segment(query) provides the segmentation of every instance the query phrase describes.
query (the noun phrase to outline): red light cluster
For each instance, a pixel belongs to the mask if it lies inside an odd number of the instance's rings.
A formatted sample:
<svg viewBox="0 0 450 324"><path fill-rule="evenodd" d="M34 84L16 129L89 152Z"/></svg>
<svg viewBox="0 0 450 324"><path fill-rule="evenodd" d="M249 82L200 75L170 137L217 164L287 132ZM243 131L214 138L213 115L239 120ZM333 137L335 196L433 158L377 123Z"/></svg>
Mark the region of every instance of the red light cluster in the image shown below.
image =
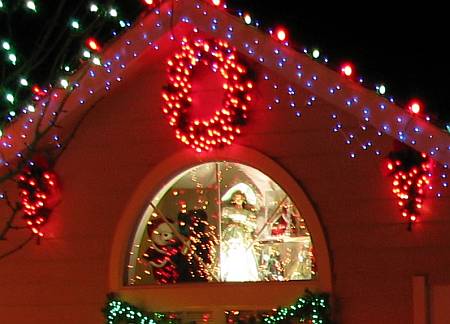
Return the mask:
<svg viewBox="0 0 450 324"><path fill-rule="evenodd" d="M178 139L198 152L209 151L213 148L231 144L237 135L241 133L240 126L246 123L248 107L252 99L250 92L254 85L249 76L248 69L238 58L236 50L223 40L204 40L188 41L183 39L181 50L168 59L168 84L162 92L163 104L163 111L167 116L170 125L175 128L175 134ZM210 67L212 71L220 73L223 80L224 97L222 106L217 108L212 116L201 120L189 118L189 111L192 105L192 99L191 95L192 87L191 79L195 68L200 65Z"/></svg>
<svg viewBox="0 0 450 324"><path fill-rule="evenodd" d="M51 212L52 204L55 200L56 186L57 179L55 173L33 162L31 162L24 168L17 178L19 189L19 196L22 209L27 225L33 233L41 237L44 236L40 229L47 221Z"/></svg>
<svg viewBox="0 0 450 324"><path fill-rule="evenodd" d="M416 221L422 208L425 195L430 183L431 179L432 164L429 158L425 153L420 153L410 149L392 153L387 165L389 173L393 178L392 183L393 187L392 191L395 195L403 217L409 220L410 225Z"/></svg>

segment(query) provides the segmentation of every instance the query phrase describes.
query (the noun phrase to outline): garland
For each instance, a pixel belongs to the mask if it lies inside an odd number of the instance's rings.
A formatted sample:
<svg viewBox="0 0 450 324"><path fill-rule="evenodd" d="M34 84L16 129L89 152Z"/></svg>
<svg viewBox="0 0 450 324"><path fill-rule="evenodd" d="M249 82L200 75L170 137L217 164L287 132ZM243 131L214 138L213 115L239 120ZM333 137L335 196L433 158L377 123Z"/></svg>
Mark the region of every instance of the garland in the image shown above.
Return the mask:
<svg viewBox="0 0 450 324"><path fill-rule="evenodd" d="M270 316L265 316L262 320L263 323L268 324L287 323L291 319L295 319L300 322L306 322L314 324L331 324L329 302L329 297L327 293L315 294L306 289L304 296L299 298L296 303L290 306L279 308L275 314ZM126 302L120 300L113 294L109 294L106 306L103 310L108 324L117 324L124 320L131 324L164 324L175 323L168 316L162 313L156 313L146 312Z"/></svg>
<svg viewBox="0 0 450 324"><path fill-rule="evenodd" d="M103 310L107 324L115 324L122 323L122 320L126 320L128 324L129 323L142 324L153 324L174 323L168 319L167 319L165 314L161 313L151 313L143 311L136 307L126 302L120 300L113 294L109 294L107 297L107 302L106 306Z"/></svg>
<svg viewBox="0 0 450 324"><path fill-rule="evenodd" d="M231 145L237 135L241 133L240 125L245 125L247 117L247 111L252 98L249 92L253 87L247 68L238 58L237 51L226 42L221 40L198 40L189 42L184 37L181 50L168 59L168 84L162 91L163 105L163 112L167 115L170 125L175 128L176 138L198 152L209 151L216 147ZM203 120L190 118L190 108L192 104L192 99L191 95L192 87L191 81L193 73L198 65L209 66L214 73L219 72L223 79L223 88L225 92L222 107L218 107L212 116Z"/></svg>

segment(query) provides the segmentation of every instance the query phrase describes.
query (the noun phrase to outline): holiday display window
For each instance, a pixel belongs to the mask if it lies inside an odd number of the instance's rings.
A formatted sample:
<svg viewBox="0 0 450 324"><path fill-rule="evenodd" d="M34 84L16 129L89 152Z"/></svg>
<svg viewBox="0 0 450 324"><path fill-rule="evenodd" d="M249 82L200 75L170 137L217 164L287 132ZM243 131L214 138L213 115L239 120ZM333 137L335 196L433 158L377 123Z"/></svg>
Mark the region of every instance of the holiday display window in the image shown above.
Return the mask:
<svg viewBox="0 0 450 324"><path fill-rule="evenodd" d="M206 282L245 282L270 281L310 280L314 278L315 268L311 237L301 213L287 194L278 184L257 169L241 164L229 162L209 162L197 166L183 172L172 179L153 197L139 222L129 253L127 268L127 285L145 285L155 283Z"/></svg>

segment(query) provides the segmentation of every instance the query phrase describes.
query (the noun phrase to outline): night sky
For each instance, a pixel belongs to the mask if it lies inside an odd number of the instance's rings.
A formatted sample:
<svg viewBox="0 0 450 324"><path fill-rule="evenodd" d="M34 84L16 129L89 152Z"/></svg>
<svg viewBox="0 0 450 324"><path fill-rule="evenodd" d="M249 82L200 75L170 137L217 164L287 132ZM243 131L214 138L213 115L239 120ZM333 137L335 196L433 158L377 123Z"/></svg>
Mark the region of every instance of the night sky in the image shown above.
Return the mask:
<svg viewBox="0 0 450 324"><path fill-rule="evenodd" d="M450 92L447 88L450 65L449 61L450 51L447 47L450 39L450 25L446 9L429 1L418 4L409 3L403 6L386 2L363 1L360 5L339 2L331 5L322 1L313 2L285 0L272 1L264 0L228 0L227 4L232 9L242 9L260 21L262 30L279 25L284 25L289 29L291 43L300 49L304 47L310 49L317 47L330 61L330 67L339 67L342 62L350 61L355 65L357 74L362 76L369 88L373 88L375 84L382 83L387 86L387 96L393 96L400 106L405 107L411 98L418 98L424 102L426 113L441 121L441 126L450 121ZM55 14L59 1L50 1L41 6L40 15L41 21L32 15L23 13L10 19L17 43L20 53L33 53L39 44L39 35L51 21ZM66 29L68 16L81 16L80 11L86 11L86 6L90 1L74 1L64 0L65 6L57 25ZM118 9L125 12L128 17L134 16L144 7L139 0L116 1ZM36 81L45 84L39 77L45 75L56 54L50 51L46 54L51 62L39 65L31 75ZM8 36L6 15L0 13L0 38ZM74 39L74 48L78 51L81 40ZM7 76L8 70L2 69L2 80ZM93 36L99 37L98 28ZM58 48L59 44L53 47L55 52ZM18 20L22 24L13 24Z"/></svg>
<svg viewBox="0 0 450 324"><path fill-rule="evenodd" d="M316 47L329 58L331 66L338 66L343 62L350 61L355 65L357 74L362 76L369 86L383 82L387 87L387 96L393 96L399 106L405 106L412 97L424 101L426 113L445 121L450 121L450 95L449 86L450 64L449 60L450 48L450 23L443 5L436 5L430 2L415 4L409 1L407 6L390 3L361 1L360 5L339 2L331 5L323 1L308 2L304 1L228 0L228 5L234 9L243 9L262 22L262 28L283 25L288 28L291 42L300 48L306 47L310 49Z"/></svg>

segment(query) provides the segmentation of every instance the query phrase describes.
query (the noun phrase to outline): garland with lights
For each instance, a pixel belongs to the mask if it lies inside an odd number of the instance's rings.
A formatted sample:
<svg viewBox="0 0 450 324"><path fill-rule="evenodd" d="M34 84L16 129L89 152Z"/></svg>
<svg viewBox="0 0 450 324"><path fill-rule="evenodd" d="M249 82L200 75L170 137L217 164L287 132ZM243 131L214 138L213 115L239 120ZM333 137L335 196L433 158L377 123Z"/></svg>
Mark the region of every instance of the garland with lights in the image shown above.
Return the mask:
<svg viewBox="0 0 450 324"><path fill-rule="evenodd" d="M143 311L136 307L126 302L120 300L113 294L109 294L107 297L107 302L105 307L103 310L107 324L116 324L121 323L125 320L127 323L144 324L167 324L174 322L167 319L165 314L161 313L152 313Z"/></svg>
<svg viewBox="0 0 450 324"><path fill-rule="evenodd" d="M167 115L170 125L175 128L176 136L180 141L198 152L209 151L213 148L231 144L237 135L241 133L240 126L245 125L250 102L252 98L249 92L253 87L253 83L247 67L239 58L235 48L231 47L226 41L213 39L189 41L184 37L180 51L168 59L168 84L163 90L162 94L163 100L163 112ZM191 91L192 87L191 79L198 65L209 66L214 73L219 73L223 79L223 88L225 92L222 107L218 107L212 117L202 120L190 118L190 109L192 105Z"/></svg>
<svg viewBox="0 0 450 324"><path fill-rule="evenodd" d="M304 322L314 324L331 324L329 299L329 295L324 293L316 293L306 290L305 295L299 298L296 303L290 306L279 308L274 315L262 315L260 323L269 324L290 323L290 320L294 319L302 323ZM107 302L103 312L108 324L117 324L124 320L131 324L158 324L175 323L169 316L163 313L153 312L146 312L128 303L121 300L113 294L107 295ZM244 323L243 321L239 320L239 323Z"/></svg>
<svg viewBox="0 0 450 324"><path fill-rule="evenodd" d="M25 222L32 232L40 237L44 236L41 228L48 220L53 208L58 200L57 177L55 173L50 168L48 162L41 158L28 161L27 165L23 168L21 173L18 175L17 180L19 191L19 199L22 212L23 210Z"/></svg>
<svg viewBox="0 0 450 324"><path fill-rule="evenodd" d="M301 322L307 322L313 324L328 324L332 323L330 318L329 295L324 293L315 294L308 290L306 290L304 296L299 298L296 303L290 306L279 308L274 315L264 318L263 322L267 324L290 323L290 319L295 319Z"/></svg>
<svg viewBox="0 0 450 324"><path fill-rule="evenodd" d="M389 154L387 163L388 175L393 178L392 183L393 187L392 191L396 198L398 204L401 209L401 213L402 217L408 220L408 230L411 230L414 222L416 222L422 208L425 195L431 181L432 163L427 154L418 152L404 145Z"/></svg>

